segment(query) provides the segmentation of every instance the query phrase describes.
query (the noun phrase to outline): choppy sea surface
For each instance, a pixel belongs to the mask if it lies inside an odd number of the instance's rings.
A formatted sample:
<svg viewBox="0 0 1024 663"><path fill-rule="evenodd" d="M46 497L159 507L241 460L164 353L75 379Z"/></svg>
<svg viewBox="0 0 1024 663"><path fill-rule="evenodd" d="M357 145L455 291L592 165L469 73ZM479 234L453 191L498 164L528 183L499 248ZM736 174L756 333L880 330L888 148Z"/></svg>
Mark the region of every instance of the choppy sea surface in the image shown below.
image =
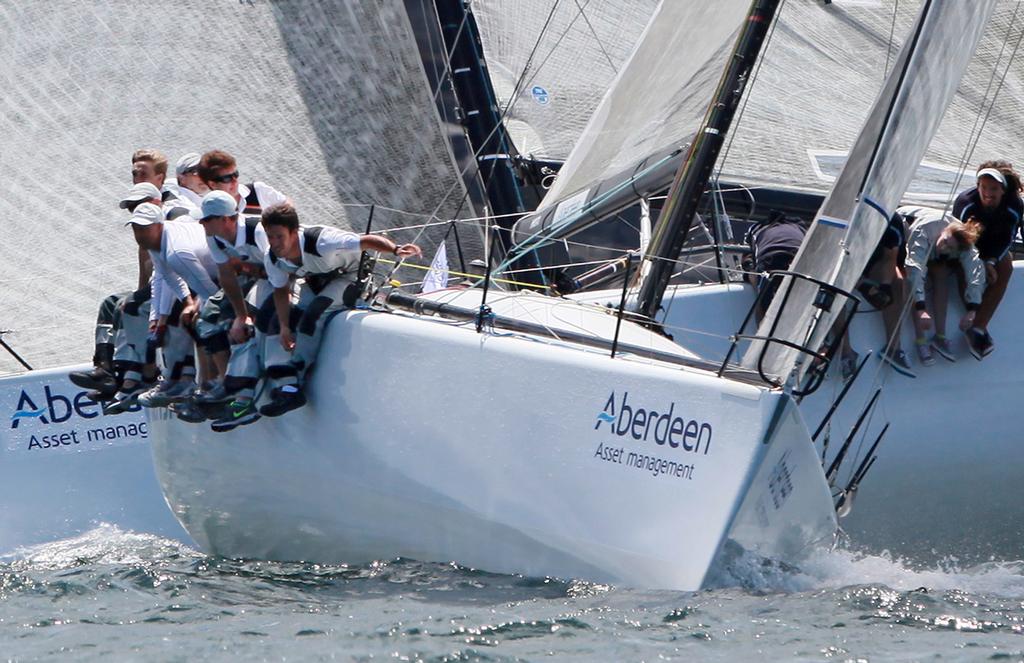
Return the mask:
<svg viewBox="0 0 1024 663"><path fill-rule="evenodd" d="M103 525L81 536L28 549L0 559L0 660L296 660L501 661L555 659L626 661L763 659L861 661L977 660L1024 661L1024 562L990 562L961 569L953 559L932 569L914 569L890 557L845 551L823 552L794 569L741 558L715 581L719 588L698 592L636 590L581 581L491 574L456 566L390 559L359 567L241 561L209 557L175 542Z"/></svg>

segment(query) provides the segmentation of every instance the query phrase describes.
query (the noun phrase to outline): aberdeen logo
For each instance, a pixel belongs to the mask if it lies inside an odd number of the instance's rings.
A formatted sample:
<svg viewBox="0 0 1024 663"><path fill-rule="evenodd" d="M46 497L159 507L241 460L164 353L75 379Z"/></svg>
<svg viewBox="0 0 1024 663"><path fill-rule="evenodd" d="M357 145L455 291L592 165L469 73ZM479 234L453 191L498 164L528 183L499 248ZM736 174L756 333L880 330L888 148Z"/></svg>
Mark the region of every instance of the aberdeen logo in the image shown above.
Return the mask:
<svg viewBox="0 0 1024 663"><path fill-rule="evenodd" d="M11 415L11 429L17 429L22 421L28 419L36 419L42 424L62 423L68 421L75 414L86 419L93 419L101 414L96 403L87 397L84 391L78 393L72 398L54 392L49 385L45 385L43 393L45 400L39 399L39 404L23 389L20 394L16 407L16 411Z"/></svg>
<svg viewBox="0 0 1024 663"><path fill-rule="evenodd" d="M682 417L675 414L676 403L670 403L667 410L658 411L629 404L629 392L623 392L621 400L617 401L614 390L608 398L602 410L597 416L594 430L598 430L605 424L611 434L621 437L628 435L638 441L653 440L657 445L678 448L695 453L700 452L703 443L703 454L708 454L713 434L712 426L708 423Z"/></svg>

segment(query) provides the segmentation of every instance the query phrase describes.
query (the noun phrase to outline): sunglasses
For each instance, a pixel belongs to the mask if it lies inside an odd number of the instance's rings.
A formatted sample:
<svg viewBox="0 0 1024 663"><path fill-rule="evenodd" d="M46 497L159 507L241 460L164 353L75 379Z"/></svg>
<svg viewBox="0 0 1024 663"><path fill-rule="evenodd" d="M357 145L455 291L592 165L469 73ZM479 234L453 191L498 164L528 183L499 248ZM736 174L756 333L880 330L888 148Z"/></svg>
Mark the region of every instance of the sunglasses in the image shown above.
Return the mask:
<svg viewBox="0 0 1024 663"><path fill-rule="evenodd" d="M234 172L210 178L210 181L220 183L229 183L233 181L238 179L240 173L236 170Z"/></svg>

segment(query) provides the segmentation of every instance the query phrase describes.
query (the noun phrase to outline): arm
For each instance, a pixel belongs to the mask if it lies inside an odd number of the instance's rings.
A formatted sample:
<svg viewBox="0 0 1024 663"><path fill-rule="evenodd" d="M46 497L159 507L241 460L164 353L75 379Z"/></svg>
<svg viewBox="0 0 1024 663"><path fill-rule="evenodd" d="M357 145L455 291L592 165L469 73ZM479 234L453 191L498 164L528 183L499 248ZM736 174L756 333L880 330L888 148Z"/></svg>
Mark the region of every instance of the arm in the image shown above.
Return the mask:
<svg viewBox="0 0 1024 663"><path fill-rule="evenodd" d="M220 263L218 267L219 279L225 294L235 313L235 317L228 333L231 343L243 343L248 336L247 328L253 324L252 318L249 316L248 309L241 290L238 284L237 277L233 268L229 263Z"/></svg>
<svg viewBox="0 0 1024 663"><path fill-rule="evenodd" d="M153 266L149 251L139 246L138 249L138 284L137 289L140 290L146 287L150 280L153 270Z"/></svg>
<svg viewBox="0 0 1024 663"><path fill-rule="evenodd" d="M385 237L378 235L364 235L360 237L359 248L363 250L375 251L383 253L391 253L399 257L403 258L415 256L422 256L422 251L418 245L410 243L400 245L393 241Z"/></svg>

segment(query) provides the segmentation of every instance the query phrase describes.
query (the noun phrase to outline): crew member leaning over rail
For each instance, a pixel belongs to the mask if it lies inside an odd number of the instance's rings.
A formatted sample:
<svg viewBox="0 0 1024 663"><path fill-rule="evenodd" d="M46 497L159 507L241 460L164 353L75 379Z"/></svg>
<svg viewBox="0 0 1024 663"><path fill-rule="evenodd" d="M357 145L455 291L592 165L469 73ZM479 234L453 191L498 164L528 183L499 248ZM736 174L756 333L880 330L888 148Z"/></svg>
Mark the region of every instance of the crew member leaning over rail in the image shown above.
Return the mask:
<svg viewBox="0 0 1024 663"><path fill-rule="evenodd" d="M1021 179L1008 161L992 160L981 164L977 172L977 186L961 193L954 202L952 214L959 219L975 218L981 223L982 233L977 244L978 252L985 265L987 284L972 327L965 331L971 354L979 360L994 350L994 342L988 331L988 325L1005 293L1012 270L1011 247L1024 211L1024 203L1021 199Z"/></svg>
<svg viewBox="0 0 1024 663"><path fill-rule="evenodd" d="M958 325L963 332L974 324L985 285L985 271L975 246L982 232L980 224L972 219L965 223L937 209L913 207L902 207L897 211L912 222L909 232L906 266L913 299L913 317L916 334L916 349L921 364L925 366L934 364L933 350L949 361L956 361L952 344L946 335L946 314L949 298L948 285L951 268L959 267L964 274L966 310ZM931 285L932 305L930 313L926 301L926 281ZM929 332L934 332L930 339Z"/></svg>
<svg viewBox="0 0 1024 663"><path fill-rule="evenodd" d="M352 307L360 294L356 283L362 250L392 253L401 258L423 255L420 247L414 244L398 245L390 239L377 235L361 235L327 226L300 226L297 212L291 203L281 203L264 211L262 221L270 247L264 260L264 267L274 291L270 301L274 307L264 306L257 317L257 331L266 335L265 357L267 377L279 383L271 392L271 400L258 410L262 416L278 416L307 403L302 386L305 375L314 362L322 339L323 330L332 313ZM304 278L294 312L291 303L292 290L289 279L292 275Z"/></svg>

